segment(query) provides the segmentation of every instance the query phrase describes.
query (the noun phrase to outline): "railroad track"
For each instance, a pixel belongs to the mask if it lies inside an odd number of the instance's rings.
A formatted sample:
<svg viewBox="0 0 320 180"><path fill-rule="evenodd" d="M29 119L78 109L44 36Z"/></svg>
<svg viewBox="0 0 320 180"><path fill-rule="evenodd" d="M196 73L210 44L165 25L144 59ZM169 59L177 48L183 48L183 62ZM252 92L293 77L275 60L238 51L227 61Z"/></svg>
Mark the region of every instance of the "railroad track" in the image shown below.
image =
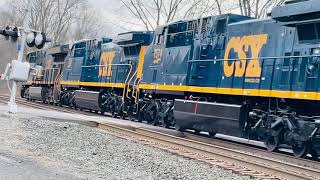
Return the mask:
<svg viewBox="0 0 320 180"><path fill-rule="evenodd" d="M170 135L155 131L150 130L143 128L138 128L114 125L110 124L98 124L98 128L105 130L105 132L116 136L138 142L165 150L170 152L217 166L233 171L237 173L263 179L281 179L296 180L305 179L316 180L320 179L319 169L304 166L278 160L272 158L254 155L249 153L215 145Z"/></svg>
<svg viewBox="0 0 320 180"><path fill-rule="evenodd" d="M247 175L263 179L320 179L320 163L304 159L298 159L294 157L280 153L272 153L260 148L252 147L237 143L216 139L209 138L188 133L179 134L180 137L157 131L153 131L146 128L109 124L98 124L98 127L107 131L106 132L122 138L128 139L159 148L180 155L208 163L217 166L234 171L240 174ZM34 108L46 110L49 109L67 113L91 115L93 113L80 111L73 109L67 109L63 107L54 106L37 102L31 102L21 98L17 98L17 103L26 106ZM9 96L0 95L0 103L7 103Z"/></svg>
<svg viewBox="0 0 320 180"><path fill-rule="evenodd" d="M300 166L308 167L317 170L320 174L320 165L319 161L317 161L309 159L303 159L294 157L292 154L286 154L282 152L270 152L265 149L267 148L263 148L254 146L249 146L245 144L232 142L233 141L227 141L222 139L203 137L205 136L200 136L188 133L184 133L183 138L186 138L194 141L198 141L203 143L210 144L217 146L228 148L239 151L246 152L248 155L251 154L255 156L259 156L266 157L297 165Z"/></svg>
<svg viewBox="0 0 320 180"><path fill-rule="evenodd" d="M61 112L67 113L78 114L91 115L93 114L84 111L80 111L73 109L67 109L67 107L61 107L48 104L45 104L41 102L37 102L27 101L26 99L20 98L16 98L16 103L21 105L38 109L44 110L48 110L48 109ZM0 95L0 103L3 104L8 104L6 103L10 100L10 96L6 95Z"/></svg>

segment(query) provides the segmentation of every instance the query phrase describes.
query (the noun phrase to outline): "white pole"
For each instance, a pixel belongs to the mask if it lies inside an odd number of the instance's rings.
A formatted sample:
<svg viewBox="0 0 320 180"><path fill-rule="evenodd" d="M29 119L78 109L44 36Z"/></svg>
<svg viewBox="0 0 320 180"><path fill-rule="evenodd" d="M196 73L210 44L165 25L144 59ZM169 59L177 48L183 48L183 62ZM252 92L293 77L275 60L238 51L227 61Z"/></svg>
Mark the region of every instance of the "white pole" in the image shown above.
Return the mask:
<svg viewBox="0 0 320 180"><path fill-rule="evenodd" d="M17 60L18 62L22 62L23 60L24 52L26 41L26 37L28 32L30 32L29 22L30 22L32 7L32 0L28 0L28 9L26 9L26 15L24 19L23 28L20 40L20 47ZM8 102L9 108L9 113L15 114L18 110L17 108L17 104L15 103L17 88L17 83L18 82L14 81L12 83L11 93L10 102Z"/></svg>

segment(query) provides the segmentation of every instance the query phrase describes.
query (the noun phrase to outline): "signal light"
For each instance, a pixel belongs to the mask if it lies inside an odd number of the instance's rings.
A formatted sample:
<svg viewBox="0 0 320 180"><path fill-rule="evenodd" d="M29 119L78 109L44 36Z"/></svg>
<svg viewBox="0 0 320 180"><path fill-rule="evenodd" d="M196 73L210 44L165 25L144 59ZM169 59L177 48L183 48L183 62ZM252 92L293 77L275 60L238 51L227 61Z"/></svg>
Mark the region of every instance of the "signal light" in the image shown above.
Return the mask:
<svg viewBox="0 0 320 180"><path fill-rule="evenodd" d="M28 46L30 47L34 47L35 45L35 39L36 33L35 32L31 32L27 34L26 41Z"/></svg>
<svg viewBox="0 0 320 180"><path fill-rule="evenodd" d="M11 36L11 41L16 42L19 36L19 31L18 27L15 27L11 30L9 26L7 26L4 30L0 30L0 34L4 36L6 40L9 40Z"/></svg>
<svg viewBox="0 0 320 180"><path fill-rule="evenodd" d="M4 36L6 40L10 40L9 39L11 35L15 35L13 31L10 31L10 27L8 26L6 26L6 28L2 30L0 30L0 34Z"/></svg>
<svg viewBox="0 0 320 180"><path fill-rule="evenodd" d="M8 27L7 25L4 31L4 35L6 40L9 40L9 37L8 32L10 29L9 25Z"/></svg>
<svg viewBox="0 0 320 180"><path fill-rule="evenodd" d="M19 36L19 31L17 27L14 27L13 30L13 36L11 36L11 40L14 42L16 42Z"/></svg>
<svg viewBox="0 0 320 180"><path fill-rule="evenodd" d="M35 44L37 49L42 49L44 46L47 40L46 37L45 33L39 33L35 38Z"/></svg>
<svg viewBox="0 0 320 180"><path fill-rule="evenodd" d="M34 47L34 46L38 49L42 49L47 41L48 42L52 41L47 38L45 33L41 32L42 33L30 32L27 36L26 41L28 46L30 47Z"/></svg>

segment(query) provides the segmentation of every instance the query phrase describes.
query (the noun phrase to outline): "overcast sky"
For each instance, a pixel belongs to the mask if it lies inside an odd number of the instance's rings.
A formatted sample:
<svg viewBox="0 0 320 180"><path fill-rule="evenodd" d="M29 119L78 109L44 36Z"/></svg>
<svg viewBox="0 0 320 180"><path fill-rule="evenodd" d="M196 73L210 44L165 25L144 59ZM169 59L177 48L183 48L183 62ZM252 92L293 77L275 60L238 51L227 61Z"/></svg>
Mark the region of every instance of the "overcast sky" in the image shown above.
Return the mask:
<svg viewBox="0 0 320 180"><path fill-rule="evenodd" d="M132 17L126 8L120 1L121 0L88 0L89 4L89 8L94 8L94 10L101 14L101 21L102 25L104 28L103 33L106 33L107 36L113 36L117 34L118 33L129 31L135 31L144 30L144 25L143 27L141 22L137 22L137 19ZM6 8L4 4L9 0L0 0L0 8Z"/></svg>
<svg viewBox="0 0 320 180"><path fill-rule="evenodd" d="M129 14L127 12L121 5L120 1L118 0L88 0L91 6L97 11L102 14L102 19L103 17L102 23L103 23L112 30L105 31L109 32L113 35L117 34L119 32L129 31L136 30L142 30L142 27L137 25L138 26L132 26L132 24L136 24L133 22L133 18L130 18ZM6 8L5 4L7 0L0 0L0 8ZM120 21L119 23L119 19L121 19Z"/></svg>
<svg viewBox="0 0 320 180"><path fill-rule="evenodd" d="M137 20L131 17L130 19L130 16L119 0L89 0L89 1L93 8L97 9L103 16L103 21L101 21L113 29L109 32L111 32L115 34L119 32L130 31L137 30L141 30L144 28L138 25L134 25L137 24L133 21Z"/></svg>

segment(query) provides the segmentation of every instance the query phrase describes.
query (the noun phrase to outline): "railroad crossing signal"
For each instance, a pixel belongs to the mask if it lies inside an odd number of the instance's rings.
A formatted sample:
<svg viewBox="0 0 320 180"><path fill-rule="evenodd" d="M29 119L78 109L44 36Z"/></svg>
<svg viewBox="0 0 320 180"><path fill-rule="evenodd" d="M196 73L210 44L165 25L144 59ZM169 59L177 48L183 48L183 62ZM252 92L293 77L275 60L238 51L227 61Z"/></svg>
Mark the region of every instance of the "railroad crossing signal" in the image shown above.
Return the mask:
<svg viewBox="0 0 320 180"><path fill-rule="evenodd" d="M46 42L51 42L51 40L47 38L45 34L40 32L35 31L30 29L29 24L31 19L31 15L33 0L27 0L28 8L26 9L26 13L23 24L23 28L15 27L11 28L7 26L6 28L2 30L0 28L0 34L4 36L8 41L11 36L11 41L16 41L20 38L20 46L18 54L18 59L13 61L7 65L7 73L11 67L12 74L10 74L11 79L12 83L11 94L10 101L8 102L9 108L9 113L17 113L18 109L17 108L17 104L15 103L17 87L17 83L20 81L26 81L26 78L20 78L25 77L24 75L28 74L30 70L30 66L27 62L23 63L24 48L26 43L29 45L36 46L38 49L43 47ZM3 79L7 77L0 77ZM26 37L29 35L29 38ZM28 34L32 33L32 35Z"/></svg>
<svg viewBox="0 0 320 180"><path fill-rule="evenodd" d="M26 42L29 47L35 47L38 49L42 49L47 42L51 42L51 40L47 37L45 33L32 30L28 33L27 32ZM9 41L10 37L12 42L16 42L21 35L20 31L24 31L23 30L22 28L14 27L10 27L8 26L4 29L0 29L0 34L6 37L4 38Z"/></svg>
<svg viewBox="0 0 320 180"><path fill-rule="evenodd" d="M31 32L27 34L26 41L28 46L30 47L34 47L34 46L38 49L42 49L44 46L46 42L51 42L51 40L47 38L45 33L41 32Z"/></svg>
<svg viewBox="0 0 320 180"><path fill-rule="evenodd" d="M18 38L20 35L18 27L15 27L11 28L8 26L4 29L0 30L0 34L6 37L4 38L7 40L9 40L11 36L11 40L13 42L16 42Z"/></svg>

